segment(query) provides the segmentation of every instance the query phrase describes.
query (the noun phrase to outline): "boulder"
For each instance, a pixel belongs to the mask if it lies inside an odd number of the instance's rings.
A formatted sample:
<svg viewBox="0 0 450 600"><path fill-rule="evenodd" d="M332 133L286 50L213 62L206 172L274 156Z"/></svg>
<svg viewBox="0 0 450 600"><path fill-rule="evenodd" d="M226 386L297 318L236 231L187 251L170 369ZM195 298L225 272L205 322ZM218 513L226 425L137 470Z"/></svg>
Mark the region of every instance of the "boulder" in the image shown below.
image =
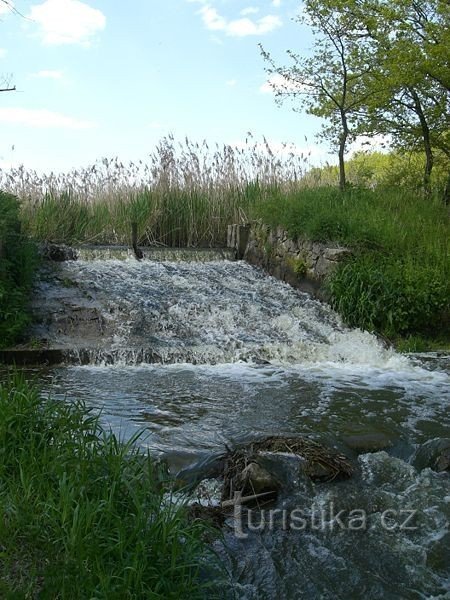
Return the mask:
<svg viewBox="0 0 450 600"><path fill-rule="evenodd" d="M243 470L240 475L241 486L244 494L258 494L268 492L276 492L279 488L280 485L276 477L271 473L265 469L256 462L250 462Z"/></svg>
<svg viewBox="0 0 450 600"><path fill-rule="evenodd" d="M450 438L436 438L431 440L430 440L419 447L414 454L412 461L415 467L419 469L430 468L437 472L450 471Z"/></svg>

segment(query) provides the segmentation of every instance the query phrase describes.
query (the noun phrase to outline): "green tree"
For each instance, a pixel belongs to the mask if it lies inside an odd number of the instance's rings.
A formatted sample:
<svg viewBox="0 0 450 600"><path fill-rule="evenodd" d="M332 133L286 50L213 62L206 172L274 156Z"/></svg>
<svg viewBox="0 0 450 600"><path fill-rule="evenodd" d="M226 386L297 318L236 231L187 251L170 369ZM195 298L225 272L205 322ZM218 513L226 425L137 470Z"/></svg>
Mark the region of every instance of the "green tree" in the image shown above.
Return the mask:
<svg viewBox="0 0 450 600"><path fill-rule="evenodd" d="M378 68L370 73L366 79L367 88L378 89L378 94L368 96L366 118L360 121L360 130L370 134L381 133L389 135L395 147L411 151L422 150L426 158L424 167L423 182L426 191L430 191L431 177L436 151L440 151L450 159L449 87L450 83L450 2L441 0L424 0L419 3L415 0L363 0L354 6L355 18L364 22L372 41L372 49Z"/></svg>
<svg viewBox="0 0 450 600"><path fill-rule="evenodd" d="M359 114L368 101L369 97L378 93L375 89L367 87L365 83L368 75L375 66L373 60L370 45L372 41L363 20L354 20L354 12L349 9L358 4L357 0L353 2L306 0L304 4L304 15L297 17L297 21L311 26L315 39L313 53L308 56L302 56L291 50L286 51L291 63L287 66L278 66L268 52L260 45L262 55L268 65L266 69L278 103L288 98L300 101L300 107L306 109L307 113L323 118L326 123L322 129L322 135L338 153L339 165L339 184L342 191L346 186L345 157L347 145L357 133Z"/></svg>

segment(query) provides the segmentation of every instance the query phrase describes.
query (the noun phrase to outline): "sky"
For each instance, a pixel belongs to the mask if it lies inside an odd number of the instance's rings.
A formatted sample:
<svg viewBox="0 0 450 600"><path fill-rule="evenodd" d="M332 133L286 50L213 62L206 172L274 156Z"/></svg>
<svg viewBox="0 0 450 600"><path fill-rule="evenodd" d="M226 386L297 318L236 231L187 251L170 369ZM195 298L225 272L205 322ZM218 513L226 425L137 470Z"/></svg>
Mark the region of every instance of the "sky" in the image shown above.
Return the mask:
<svg viewBox="0 0 450 600"><path fill-rule="evenodd" d="M292 105L277 106L269 86L258 44L262 44L280 64L287 64L286 50L291 49L299 53L309 53L313 43L311 32L294 20L301 10L301 2L292 0L132 0L127 2L112 0L16 0L7 4L0 0L0 79L7 77L18 91L0 93L0 169L20 165L40 171L63 171L88 165L103 157L119 157L122 161L145 159L160 139L171 132L176 139L242 145L249 131L257 142L264 136L275 151L281 151L282 142L292 144L295 152L309 154L313 165L334 160L326 146L320 146L315 137L320 128L319 119L292 110Z"/></svg>

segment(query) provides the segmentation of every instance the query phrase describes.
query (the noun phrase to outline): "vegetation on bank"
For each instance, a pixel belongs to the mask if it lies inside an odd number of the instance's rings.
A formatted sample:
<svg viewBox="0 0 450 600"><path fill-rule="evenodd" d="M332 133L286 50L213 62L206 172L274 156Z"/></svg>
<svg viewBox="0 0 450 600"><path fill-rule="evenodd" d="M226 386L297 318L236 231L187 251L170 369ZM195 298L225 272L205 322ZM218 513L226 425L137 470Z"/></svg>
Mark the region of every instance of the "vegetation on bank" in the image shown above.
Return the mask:
<svg viewBox="0 0 450 600"><path fill-rule="evenodd" d="M450 283L449 245L450 233L447 209L439 199L428 199L418 192L399 189L372 189L352 188L342 194L337 188L328 187L300 191L286 195L275 194L258 208L258 215L266 224L284 227L293 238L304 237L317 241L338 242L354 249L354 255L336 271L327 283L332 304L348 324L380 333L392 340L411 336L411 351L421 344L420 337L450 339L449 313Z"/></svg>
<svg viewBox="0 0 450 600"><path fill-rule="evenodd" d="M206 526L198 521L189 522L184 508L171 503L165 495L165 473L133 444L136 440L124 443L102 429L97 418L81 404L72 404L40 398L38 390L17 376L0 386L0 530L0 594L1 598L121 599L156 598L167 599L212 597L213 593L205 579L206 568L213 558L204 541Z"/></svg>
<svg viewBox="0 0 450 600"><path fill-rule="evenodd" d="M124 164L117 160L103 160L89 167L58 176L52 174L45 176L19 168L5 174L0 171L0 186L17 195L22 201L22 218L24 230L35 239L72 244L86 243L103 244L131 244L131 223L137 222L140 245L186 246L205 247L226 245L227 225L250 218L253 206L261 197L266 187L282 185L284 190L296 185L306 171L307 157L285 153L281 159L267 146L256 143L243 150L228 146L209 148L206 142L200 145L187 140L181 145L169 137L162 140L146 163L134 163Z"/></svg>
<svg viewBox="0 0 450 600"><path fill-rule="evenodd" d="M0 191L0 348L8 346L19 340L30 320L28 308L29 296L37 261L35 246L21 233L20 214L20 209L18 201L14 196Z"/></svg>

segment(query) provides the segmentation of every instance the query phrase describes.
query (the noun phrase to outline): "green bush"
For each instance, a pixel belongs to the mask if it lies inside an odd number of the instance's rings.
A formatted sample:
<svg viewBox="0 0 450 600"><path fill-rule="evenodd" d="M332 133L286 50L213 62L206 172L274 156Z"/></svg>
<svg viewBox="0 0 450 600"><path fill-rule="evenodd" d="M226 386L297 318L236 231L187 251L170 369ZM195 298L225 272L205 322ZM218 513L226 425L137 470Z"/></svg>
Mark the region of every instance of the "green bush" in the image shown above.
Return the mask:
<svg viewBox="0 0 450 600"><path fill-rule="evenodd" d="M29 316L27 306L34 273L37 262L36 252L33 244L29 241L21 233L19 217L19 203L15 197L0 191L0 348L13 344L19 339L29 322Z"/></svg>
<svg viewBox="0 0 450 600"><path fill-rule="evenodd" d="M136 438L125 444L102 429L97 418L82 405L41 399L37 390L17 377L0 387L0 559L0 596L4 598L81 599L168 599L214 597L205 577L208 565L214 565L213 557L204 540L206 526L198 521L189 521L184 507L171 503L165 492L166 474L136 446Z"/></svg>
<svg viewBox="0 0 450 600"><path fill-rule="evenodd" d="M377 331L389 337L402 336L408 334L442 334L442 327L449 310L450 286L445 273L431 266L373 253L359 256L341 266L332 276L328 285L332 305L342 316L349 325Z"/></svg>

